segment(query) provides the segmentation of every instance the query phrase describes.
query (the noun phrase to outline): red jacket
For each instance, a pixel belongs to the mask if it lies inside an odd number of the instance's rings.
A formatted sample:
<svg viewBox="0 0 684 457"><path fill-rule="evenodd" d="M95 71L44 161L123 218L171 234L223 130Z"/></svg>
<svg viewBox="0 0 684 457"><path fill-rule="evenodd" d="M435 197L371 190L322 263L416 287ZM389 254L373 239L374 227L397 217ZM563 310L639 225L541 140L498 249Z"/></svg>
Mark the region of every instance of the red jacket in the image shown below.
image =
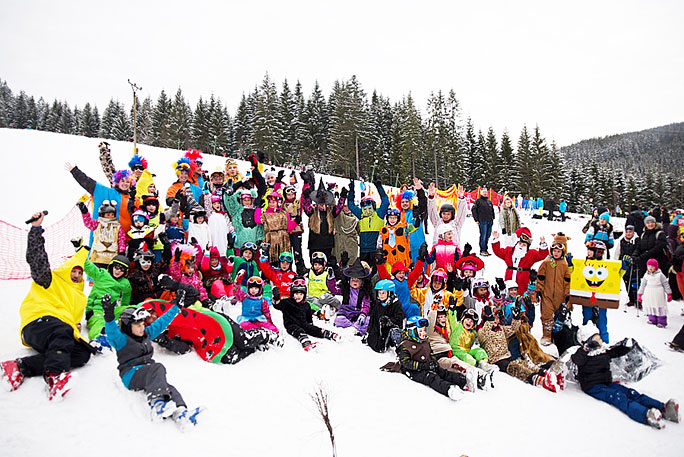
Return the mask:
<svg viewBox="0 0 684 457"><path fill-rule="evenodd" d="M266 261L262 261L257 259L257 265L264 275L272 284L274 286L278 288L282 298L290 297L290 290L293 281L296 276L296 272L291 270L286 272L279 269L280 268L274 270L270 264Z"/></svg>
<svg viewBox="0 0 684 457"><path fill-rule="evenodd" d="M513 255L515 246L501 248L499 241L492 243L492 248L495 255L505 261L507 267L505 275L505 280L509 280L514 279L518 285L518 294L521 295L527 291L528 287L530 270L534 264L545 259L548 254L548 250L533 249L529 249L523 258L519 260L518 265L514 265Z"/></svg>

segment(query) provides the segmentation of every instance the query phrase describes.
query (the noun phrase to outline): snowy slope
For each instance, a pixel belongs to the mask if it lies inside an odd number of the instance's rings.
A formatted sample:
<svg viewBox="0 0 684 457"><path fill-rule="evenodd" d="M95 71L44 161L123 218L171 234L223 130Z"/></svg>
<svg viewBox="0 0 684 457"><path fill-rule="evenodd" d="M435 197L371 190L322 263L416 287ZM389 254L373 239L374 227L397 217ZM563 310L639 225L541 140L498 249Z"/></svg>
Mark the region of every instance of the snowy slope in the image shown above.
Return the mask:
<svg viewBox="0 0 684 457"><path fill-rule="evenodd" d="M48 404L41 378L29 379L17 392L0 392L0 456L62 455L78 450L105 457L135 450L158 455L245 455L319 456L330 455L329 441L309 396L318 382L326 384L330 397L330 412L335 428L339 456L442 455L496 456L501 455L546 456L550 455L609 456L681 455L684 426L670 423L662 432L634 422L617 410L583 394L575 384L555 395L500 374L495 391L475 393L456 403L400 375L381 372L377 368L394 358L394 353L376 354L352 337L339 344L322 340L318 353L304 353L295 340L286 335L286 347L252 356L235 366L207 364L194 354L176 356L156 347L156 359L166 365L169 378L190 405L205 405L201 426L183 436L172 423L151 424L143 394L126 391L118 378L114 353L93 358L90 363L78 371L79 383L63 403ZM0 129L0 145L12 162L5 172L5 193L0 210L0 219L20 226L34 210L49 209L47 225L61 218L83 192L62 166L66 160L77 164L90 176L104 183L97 152L98 140L51 133ZM646 325L644 316L637 319L634 309L608 311L612 341L631 335L662 359L664 365L633 387L663 401L673 397L684 400L684 355L668 351L663 343L670 340L683 324L680 302L671 304L670 325L665 330ZM29 287L29 281L0 281L0 359L4 360L31 353L19 343L19 306ZM525 216L535 238L562 230L571 237L570 250L577 256L583 256L581 228L585 221L576 218L564 223L531 220ZM172 165L181 152L141 146L141 151L156 174L158 188L164 192L173 179ZM115 164L123 168L131 154L131 144L111 142ZM492 256L485 260L488 278L503 274L504 262ZM478 234L476 224L468 217L461 240L476 245ZM209 171L224 161L207 155L205 165ZM273 312L277 326L283 322L279 312ZM537 322L533 333L541 333Z"/></svg>

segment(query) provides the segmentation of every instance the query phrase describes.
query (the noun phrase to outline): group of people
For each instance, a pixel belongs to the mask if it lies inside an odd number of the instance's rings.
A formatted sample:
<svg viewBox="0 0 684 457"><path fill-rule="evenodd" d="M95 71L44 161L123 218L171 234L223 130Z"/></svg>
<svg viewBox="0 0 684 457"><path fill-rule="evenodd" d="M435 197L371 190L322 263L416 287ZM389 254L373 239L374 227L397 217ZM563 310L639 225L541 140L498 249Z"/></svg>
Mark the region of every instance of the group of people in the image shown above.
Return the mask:
<svg viewBox="0 0 684 457"><path fill-rule="evenodd" d="M176 180L161 198L144 158L136 153L125 170L115 170L107 143L99 146L101 164L112 185L99 183L71 164L65 167L92 198L92 207L78 202L84 224L91 232L91 240L72 239L77 252L60 267L50 270L42 230L43 214L35 213L28 237L27 256L34 284L20 308L22 341L38 354L0 363L5 382L14 390L29 376L44 376L50 399L60 399L69 391L74 369L85 364L91 355L110 348L116 351L122 383L129 389L145 391L153 419L173 418L183 429L195 425L202 408L188 408L180 393L167 381L164 366L154 361L152 341L182 355L193 348L205 359L233 365L256 351L286 344L273 318L275 309L282 314L283 329L307 351L317 348L316 339L342 340L342 334L357 336L376 353L396 348L399 362L386 364L382 369L399 372L457 401L466 392L492 389L498 371L556 393L565 387L565 367L563 361L548 354L541 347L556 344L560 355L574 345L581 387L588 394L618 406L636 420L661 428L663 419L679 421L678 406L674 399L664 404L632 392L612 392L607 345L609 341L605 309L586 306L582 328L571 325L570 276L573 266L565 234L556 233L549 247L542 236L534 249L532 233L522 222L511 199L504 198L498 213L500 230L492 230L496 212L484 188L470 212L480 228L479 255L460 240L468 210L463 187L458 189L456 202L439 204L434 183L425 188L417 177L391 202L379 178L372 181L378 198L359 192L353 178L345 189L316 179L311 169L289 176L264 167L264 156L251 154L249 171L242 176L234 159L210 173L202 169L202 153L191 149L175 163ZM650 277L660 266L655 248L646 242L627 252L620 239L618 256L627 268L644 263L646 274L636 294L656 324L667 324L656 311L669 299L663 282ZM602 214L587 227L587 259L603 259L614 242L609 214ZM505 276L491 283L484 277L484 259L490 250L507 264ZM540 344L530 332L539 303L543 336ZM87 298L84 294L84 274L93 282ZM307 233L309 255L305 257L301 239ZM81 321L85 312L87 339L82 334Z"/></svg>

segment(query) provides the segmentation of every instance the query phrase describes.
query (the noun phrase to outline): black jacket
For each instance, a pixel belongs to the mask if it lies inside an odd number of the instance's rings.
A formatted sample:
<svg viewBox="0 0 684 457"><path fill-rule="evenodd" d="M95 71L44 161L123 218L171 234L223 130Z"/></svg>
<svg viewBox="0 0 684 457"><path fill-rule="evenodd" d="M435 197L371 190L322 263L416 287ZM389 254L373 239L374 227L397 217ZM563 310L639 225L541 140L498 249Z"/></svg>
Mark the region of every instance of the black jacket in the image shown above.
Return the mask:
<svg viewBox="0 0 684 457"><path fill-rule="evenodd" d="M651 230L645 229L638 241L635 255L637 259L639 269L642 274L646 271L647 261L652 258L657 260L661 271L666 272L668 264L665 251L667 244L666 235L660 224L656 224L655 228Z"/></svg>
<svg viewBox="0 0 684 457"><path fill-rule="evenodd" d="M641 210L633 210L626 219L625 226L632 225L635 227L635 232L640 236L642 235L644 228L644 220L645 216Z"/></svg>
<svg viewBox="0 0 684 457"><path fill-rule="evenodd" d="M283 321L286 331L291 334L296 330L308 324L313 324L313 318L312 320L313 311L309 303L305 300L298 304L292 297L282 299L279 303L272 305L277 309L283 313Z"/></svg>
<svg viewBox="0 0 684 457"><path fill-rule="evenodd" d="M402 304L398 299L394 298L386 307L374 300L371 303L369 319L367 343L371 349L377 352L384 352L387 348L387 341L390 329L394 327L401 329L403 324L404 317ZM381 317L387 316L391 322L389 322ZM386 321L386 324L380 321Z"/></svg>
<svg viewBox="0 0 684 457"><path fill-rule="evenodd" d="M480 222L493 221L495 216L493 205L491 201L487 198L481 195L475 202L472 208L472 214L473 218L476 222Z"/></svg>
<svg viewBox="0 0 684 457"><path fill-rule="evenodd" d="M607 385L612 383L612 376L610 366L610 359L620 357L628 353L632 348L621 345L610 348L604 352L596 355L589 355L587 351L581 347L572 355L571 360L577 365L578 369L577 379L583 391L587 391L597 384L602 384Z"/></svg>

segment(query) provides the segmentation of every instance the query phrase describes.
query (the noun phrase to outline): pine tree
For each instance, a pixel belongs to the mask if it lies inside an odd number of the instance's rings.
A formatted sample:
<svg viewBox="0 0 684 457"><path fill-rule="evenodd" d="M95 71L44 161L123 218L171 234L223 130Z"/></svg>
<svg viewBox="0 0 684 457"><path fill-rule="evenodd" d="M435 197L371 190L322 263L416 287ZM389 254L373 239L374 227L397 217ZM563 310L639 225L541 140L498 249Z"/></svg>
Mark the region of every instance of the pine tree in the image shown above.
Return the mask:
<svg viewBox="0 0 684 457"><path fill-rule="evenodd" d="M286 78L283 83L278 103L276 116L280 139L279 144L279 152L281 156L285 161L289 161L293 155L297 125L296 122L296 102L293 94L290 89Z"/></svg>
<svg viewBox="0 0 684 457"><path fill-rule="evenodd" d="M276 163L280 163L281 157L279 149L282 139L282 134L278 121L278 96L276 86L266 73L256 95L254 116L252 124L253 128L252 145L255 149L264 151L268 158Z"/></svg>
<svg viewBox="0 0 684 457"><path fill-rule="evenodd" d="M410 183L414 175L413 170L413 166L416 156L420 155L424 149L424 144L421 117L414 103L410 93L401 102L395 106L394 113L392 148L392 161L388 163L389 167L390 181L386 184L395 185L405 183ZM416 174L422 174L423 171L416 169ZM393 174L397 177L392 183L391 179ZM387 175L383 172L382 177Z"/></svg>
<svg viewBox="0 0 684 457"><path fill-rule="evenodd" d="M502 186L501 182L503 177L499 176L502 172L498 155L498 142L493 128L490 126L488 130L485 142L485 150L483 167L484 173L484 180L489 186L497 191L500 191Z"/></svg>
<svg viewBox="0 0 684 457"><path fill-rule="evenodd" d="M305 118L305 122L307 133L306 147L302 158L305 163L316 163L320 166L326 167L326 159L329 145L329 118L330 114L328 105L316 80L314 87L306 105Z"/></svg>
<svg viewBox="0 0 684 457"><path fill-rule="evenodd" d="M72 111L69 107L67 102L64 102L62 106L61 116L60 116L58 129L61 133L68 134L72 134L73 132L74 119Z"/></svg>
<svg viewBox="0 0 684 457"><path fill-rule="evenodd" d="M113 130L114 120L116 116L117 112L117 105L115 101L111 99L108 105L105 109L103 113L100 125L100 130L99 135L100 137L109 139L113 138Z"/></svg>
<svg viewBox="0 0 684 457"><path fill-rule="evenodd" d="M357 147L359 158L367 148L367 132L368 118L366 97L356 77L352 76L348 82L336 83L331 96L330 126L329 130L330 140L330 171L346 175L350 167L356 172L356 163Z"/></svg>
<svg viewBox="0 0 684 457"><path fill-rule="evenodd" d="M523 126L517 145L516 162L515 168L516 170L516 175L518 178L517 187L522 194L529 198L535 198L538 196L533 194L533 171L535 164L534 165L531 149L531 140L526 126Z"/></svg>
<svg viewBox="0 0 684 457"><path fill-rule="evenodd" d="M368 153L360 157L360 166L370 178L377 176L385 180L389 180L391 176L391 168L393 116L392 107L389 100L381 95L374 91L371 100L369 110L368 141Z"/></svg>
<svg viewBox="0 0 684 457"><path fill-rule="evenodd" d="M137 140L139 144L144 144L151 145L153 141L152 123L154 110L152 101L150 97L146 97L143 101L136 115L137 117Z"/></svg>
<svg viewBox="0 0 684 457"><path fill-rule="evenodd" d="M208 136L211 145L208 151L213 154L224 156L229 150L231 138L231 120L226 110L222 105L221 101L212 95L208 104L208 111L209 115L208 122L209 127Z"/></svg>
<svg viewBox="0 0 684 457"><path fill-rule="evenodd" d="M308 138L307 120L306 103L302 89L301 83L298 80L294 92L294 105L295 109L294 118L294 132L292 149L293 147L293 153L290 160L293 164L299 162L309 143Z"/></svg>
<svg viewBox="0 0 684 457"><path fill-rule="evenodd" d="M185 150L191 146L191 135L192 113L190 106L186 102L183 96L181 88L179 87L173 100L169 114L169 139L173 147L181 150Z"/></svg>
<svg viewBox="0 0 684 457"><path fill-rule="evenodd" d="M121 141L132 141L132 127L123 105L116 101L116 110L113 121L111 134L113 139Z"/></svg>
<svg viewBox="0 0 684 457"><path fill-rule="evenodd" d="M478 156L477 147L477 138L475 134L474 127L472 120L468 117L466 125L466 130L464 146L464 156L465 174L466 178L465 181L467 189L474 189L481 184L477 169L477 160Z"/></svg>
<svg viewBox="0 0 684 457"><path fill-rule="evenodd" d="M200 97L196 106L192 120L192 143L194 147L206 152L207 153L213 153L213 138L209 139L209 119L210 115L207 104L203 101L202 97Z"/></svg>
<svg viewBox="0 0 684 457"><path fill-rule="evenodd" d="M250 142L251 130L251 119L248 112L248 102L247 97L243 94L238 107L234 122L234 141L235 147L241 154L248 150Z"/></svg>
<svg viewBox="0 0 684 457"><path fill-rule="evenodd" d="M167 96L164 90L162 90L153 111L152 120L152 127L153 145L161 147L173 147L170 128L170 118L172 102Z"/></svg>
<svg viewBox="0 0 684 457"><path fill-rule="evenodd" d="M98 136L99 128L99 119L96 118L91 107L90 103L86 103L82 112L81 113L80 125L84 135L87 137L94 137Z"/></svg>
<svg viewBox="0 0 684 457"><path fill-rule="evenodd" d="M499 174L501 187L504 192L519 192L517 185L519 181L515 164L515 156L511 140L506 130L504 130L501 138L501 142L499 152Z"/></svg>
<svg viewBox="0 0 684 457"><path fill-rule="evenodd" d="M14 107L14 98L11 90L5 81L0 79L0 127L9 127L11 123L11 118Z"/></svg>
<svg viewBox="0 0 684 457"><path fill-rule="evenodd" d="M14 103L11 120L11 127L19 129L25 129L28 124L28 115L27 98L26 94L22 91L20 91L19 95L15 98Z"/></svg>
<svg viewBox="0 0 684 457"><path fill-rule="evenodd" d="M40 117L39 118L38 108L33 96L27 98L27 128L36 129L38 125Z"/></svg>

